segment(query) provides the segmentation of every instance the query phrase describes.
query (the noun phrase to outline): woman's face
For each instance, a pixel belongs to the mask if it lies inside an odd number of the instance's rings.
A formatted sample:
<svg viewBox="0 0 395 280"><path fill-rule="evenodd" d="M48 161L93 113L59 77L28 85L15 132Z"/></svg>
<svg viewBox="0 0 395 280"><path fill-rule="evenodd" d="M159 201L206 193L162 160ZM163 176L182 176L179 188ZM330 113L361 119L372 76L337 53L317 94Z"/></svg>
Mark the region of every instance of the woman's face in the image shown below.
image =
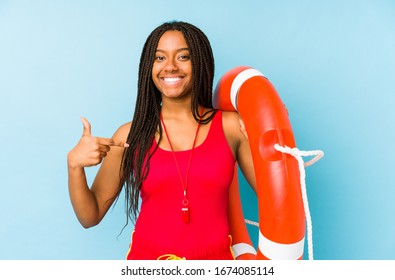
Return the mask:
<svg viewBox="0 0 395 280"><path fill-rule="evenodd" d="M162 100L165 98L181 98L190 97L192 89L192 68L189 50L183 35L180 31L168 31L163 34L158 43L152 70L152 78L155 85L162 94Z"/></svg>

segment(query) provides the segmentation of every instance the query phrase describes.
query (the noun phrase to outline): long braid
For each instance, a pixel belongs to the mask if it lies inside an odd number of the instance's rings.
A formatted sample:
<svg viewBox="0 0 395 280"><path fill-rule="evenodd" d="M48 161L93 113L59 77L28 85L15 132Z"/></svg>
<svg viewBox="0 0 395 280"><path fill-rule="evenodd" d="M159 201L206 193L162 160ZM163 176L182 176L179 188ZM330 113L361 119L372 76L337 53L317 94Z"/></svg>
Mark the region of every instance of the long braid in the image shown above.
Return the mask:
<svg viewBox="0 0 395 280"><path fill-rule="evenodd" d="M215 112L212 105L212 88L214 72L214 60L211 47L207 38L201 30L191 24L183 22L167 22L156 28L148 37L144 45L140 60L138 83L138 92L135 110L130 131L127 138L127 142L130 146L124 152L120 172L120 187L118 197L123 187L125 190L125 198L127 217L126 225L130 218L133 222L138 214L139 199L140 191L143 182L148 175L150 159L155 150L150 154L149 152L155 138L155 134L159 132L159 143L162 138L162 129L160 125L161 94L153 83L152 76L152 68L156 50L160 37L167 31L176 30L182 32L190 51L192 67L192 96L191 109L196 122L209 123L214 116ZM200 116L199 109L199 105L208 108L213 109Z"/></svg>
<svg viewBox="0 0 395 280"><path fill-rule="evenodd" d="M203 32L195 26L189 26L189 28L183 31L184 36L190 50L192 57L199 57L200 59L192 60L192 73L195 80L196 80L193 85L193 92L199 94L194 94L191 105L194 118L197 122L201 118L201 123L206 123L210 122L214 115L212 111L207 112L201 116L199 115L198 108L199 105L208 108L213 108L212 103L212 90L214 71L214 59L209 41Z"/></svg>

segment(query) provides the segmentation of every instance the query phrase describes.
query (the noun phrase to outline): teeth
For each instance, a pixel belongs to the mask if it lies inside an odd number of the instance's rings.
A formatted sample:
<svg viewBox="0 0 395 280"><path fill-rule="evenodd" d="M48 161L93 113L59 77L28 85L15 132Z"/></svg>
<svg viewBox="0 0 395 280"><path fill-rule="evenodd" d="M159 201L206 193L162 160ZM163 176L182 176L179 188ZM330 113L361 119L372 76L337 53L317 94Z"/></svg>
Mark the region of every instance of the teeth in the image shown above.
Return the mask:
<svg viewBox="0 0 395 280"><path fill-rule="evenodd" d="M181 79L182 78L176 77L173 78L171 77L167 78L164 78L165 83L166 82L171 82L169 83L174 82L175 82Z"/></svg>

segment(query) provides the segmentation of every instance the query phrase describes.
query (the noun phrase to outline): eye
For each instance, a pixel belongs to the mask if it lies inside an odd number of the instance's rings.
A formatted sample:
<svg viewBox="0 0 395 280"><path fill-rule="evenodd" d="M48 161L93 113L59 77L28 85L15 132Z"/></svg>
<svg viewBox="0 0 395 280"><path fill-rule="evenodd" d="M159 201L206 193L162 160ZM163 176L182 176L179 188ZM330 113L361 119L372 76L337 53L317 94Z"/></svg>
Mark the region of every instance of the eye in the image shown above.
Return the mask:
<svg viewBox="0 0 395 280"><path fill-rule="evenodd" d="M165 57L160 55L156 55L158 56L155 56L154 60L157 61L164 61L165 59Z"/></svg>
<svg viewBox="0 0 395 280"><path fill-rule="evenodd" d="M179 58L181 61L186 61L190 60L190 58L189 54L184 54L186 55L180 55Z"/></svg>

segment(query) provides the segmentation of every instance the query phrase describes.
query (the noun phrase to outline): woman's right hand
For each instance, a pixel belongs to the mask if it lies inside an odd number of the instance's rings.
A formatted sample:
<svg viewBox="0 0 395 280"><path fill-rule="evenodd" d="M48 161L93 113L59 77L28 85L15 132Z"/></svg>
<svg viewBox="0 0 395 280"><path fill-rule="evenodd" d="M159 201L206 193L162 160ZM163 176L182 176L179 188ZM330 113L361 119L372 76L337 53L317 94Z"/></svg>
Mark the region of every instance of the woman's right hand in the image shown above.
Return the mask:
<svg viewBox="0 0 395 280"><path fill-rule="evenodd" d="M113 146L124 147L122 148L129 147L127 143L116 141L111 138L94 137L91 133L91 126L87 119L80 117L83 124L83 133L81 138L78 143L68 154L68 163L69 167L74 168L81 168L85 167L94 166L100 164L111 148Z"/></svg>

